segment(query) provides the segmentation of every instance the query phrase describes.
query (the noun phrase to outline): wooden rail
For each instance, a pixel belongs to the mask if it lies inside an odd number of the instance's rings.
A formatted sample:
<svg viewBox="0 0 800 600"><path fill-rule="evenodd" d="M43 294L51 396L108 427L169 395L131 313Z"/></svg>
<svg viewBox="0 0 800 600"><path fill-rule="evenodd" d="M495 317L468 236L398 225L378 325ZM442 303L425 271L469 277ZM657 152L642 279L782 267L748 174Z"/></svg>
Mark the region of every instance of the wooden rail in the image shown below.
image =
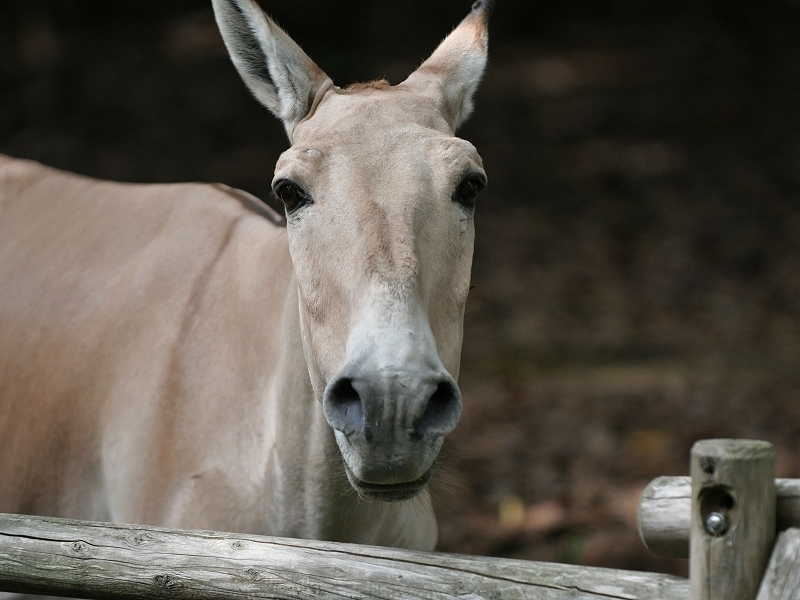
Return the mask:
<svg viewBox="0 0 800 600"><path fill-rule="evenodd" d="M217 600L253 598L310 599L329 598L401 600L412 599L449 600L509 599L564 600L796 600L800 598L800 529L790 528L780 533L773 548L776 525L797 524L799 480L774 480L774 453L769 443L744 440L710 440L694 444L691 461L692 478L658 479L649 486L642 499L640 521L643 539L650 547L665 548L675 556L677 548L690 548L690 579L658 574L515 560L418 552L346 544L213 532L169 530L162 528L0 514L0 591L92 598Z"/></svg>
<svg viewBox="0 0 800 600"><path fill-rule="evenodd" d="M692 508L692 488L691 477L685 476L657 477L646 487L640 499L638 515L640 537L647 548L656 555L669 558L688 558ZM800 480L777 478L774 483L776 495L776 527L778 531L800 527Z"/></svg>
<svg viewBox="0 0 800 600"><path fill-rule="evenodd" d="M686 600L690 589L686 579L665 575L546 563L407 551L376 547L212 532L174 531L161 528L97 523L14 515L0 515L0 590L88 598L114 598L140 600L147 598L212 599L279 598L284 599L340 598L355 599L497 599L578 600L641 599Z"/></svg>
<svg viewBox="0 0 800 600"><path fill-rule="evenodd" d="M761 584L756 600L797 600L800 596L800 529L788 529L780 534L773 550L769 566Z"/></svg>

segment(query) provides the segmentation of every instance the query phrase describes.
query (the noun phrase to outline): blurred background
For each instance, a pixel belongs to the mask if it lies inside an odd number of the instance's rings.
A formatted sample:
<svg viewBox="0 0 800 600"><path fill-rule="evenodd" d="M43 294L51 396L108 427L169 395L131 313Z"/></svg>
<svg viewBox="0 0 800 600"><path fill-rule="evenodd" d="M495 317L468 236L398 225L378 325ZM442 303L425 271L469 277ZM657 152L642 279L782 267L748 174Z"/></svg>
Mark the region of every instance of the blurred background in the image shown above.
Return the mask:
<svg viewBox="0 0 800 600"><path fill-rule="evenodd" d="M688 474L689 449L696 439L727 436L765 439L776 445L778 476L800 477L800 34L800 2L787 0L558 0L499 0L491 25L490 61L474 115L459 133L478 146L491 181L478 206L474 283L467 311L461 382L466 402L462 422L447 443L434 493L441 525L440 550L686 573L686 561L656 559L637 541L636 506L643 486L655 476ZM142 182L223 181L267 199L273 165L287 143L282 127L248 95L224 52L207 0L2 0L0 7L0 151L100 178ZM303 0L263 2L264 7L340 85L383 77L401 82L469 10L469 0Z"/></svg>

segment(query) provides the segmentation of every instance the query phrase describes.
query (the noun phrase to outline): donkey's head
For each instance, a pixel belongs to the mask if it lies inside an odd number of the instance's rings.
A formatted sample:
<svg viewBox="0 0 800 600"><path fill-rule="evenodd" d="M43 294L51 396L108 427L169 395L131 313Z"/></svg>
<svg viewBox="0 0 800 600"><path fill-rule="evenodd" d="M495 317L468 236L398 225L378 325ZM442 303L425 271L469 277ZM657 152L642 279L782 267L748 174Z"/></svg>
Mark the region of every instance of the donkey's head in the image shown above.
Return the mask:
<svg viewBox="0 0 800 600"><path fill-rule="evenodd" d="M273 193L285 204L290 249L299 287L303 346L313 387L340 448L350 482L363 497L396 501L414 496L425 486L445 435L455 427L463 404L457 384L462 338L464 308L469 288L474 236L473 215L475 199L487 180L475 147L453 135L471 111L473 96L485 67L490 0L478 0L467 17L408 79L396 87L380 82L339 89L252 0L213 0L217 21L235 66L256 98L283 121L292 144L276 164Z"/></svg>

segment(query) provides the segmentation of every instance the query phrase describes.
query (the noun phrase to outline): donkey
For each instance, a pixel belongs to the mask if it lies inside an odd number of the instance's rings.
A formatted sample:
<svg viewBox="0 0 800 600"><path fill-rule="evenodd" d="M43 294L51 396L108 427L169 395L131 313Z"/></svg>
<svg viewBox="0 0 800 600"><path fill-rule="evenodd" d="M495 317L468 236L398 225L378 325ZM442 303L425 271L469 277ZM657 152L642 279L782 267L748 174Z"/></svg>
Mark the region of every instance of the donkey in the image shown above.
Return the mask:
<svg viewBox="0 0 800 600"><path fill-rule="evenodd" d="M382 81L340 88L251 0L212 0L216 19L233 63L254 96L283 122L292 146L277 161L272 189L285 208L285 219L246 193L218 184L135 185L98 181L3 156L0 164L0 511L362 543L431 550L437 542L437 528L426 486L445 435L455 427L462 405L457 379L473 251L475 199L487 180L475 147L453 135L472 110L474 94L485 67L490 0L479 0L465 19L415 72L396 87Z"/></svg>

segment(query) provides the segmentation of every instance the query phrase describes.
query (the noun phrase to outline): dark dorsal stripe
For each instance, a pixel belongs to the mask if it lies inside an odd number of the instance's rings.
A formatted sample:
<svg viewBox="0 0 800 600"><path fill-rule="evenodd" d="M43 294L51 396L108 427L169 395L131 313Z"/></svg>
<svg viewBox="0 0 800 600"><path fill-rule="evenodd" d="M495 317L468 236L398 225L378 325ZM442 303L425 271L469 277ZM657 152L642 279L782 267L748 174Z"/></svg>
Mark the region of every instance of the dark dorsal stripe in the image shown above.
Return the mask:
<svg viewBox="0 0 800 600"><path fill-rule="evenodd" d="M222 191L235 198L247 209L265 218L275 225L281 227L286 227L286 218L274 210L257 197L245 191L231 187L221 183L213 183L212 186Z"/></svg>

